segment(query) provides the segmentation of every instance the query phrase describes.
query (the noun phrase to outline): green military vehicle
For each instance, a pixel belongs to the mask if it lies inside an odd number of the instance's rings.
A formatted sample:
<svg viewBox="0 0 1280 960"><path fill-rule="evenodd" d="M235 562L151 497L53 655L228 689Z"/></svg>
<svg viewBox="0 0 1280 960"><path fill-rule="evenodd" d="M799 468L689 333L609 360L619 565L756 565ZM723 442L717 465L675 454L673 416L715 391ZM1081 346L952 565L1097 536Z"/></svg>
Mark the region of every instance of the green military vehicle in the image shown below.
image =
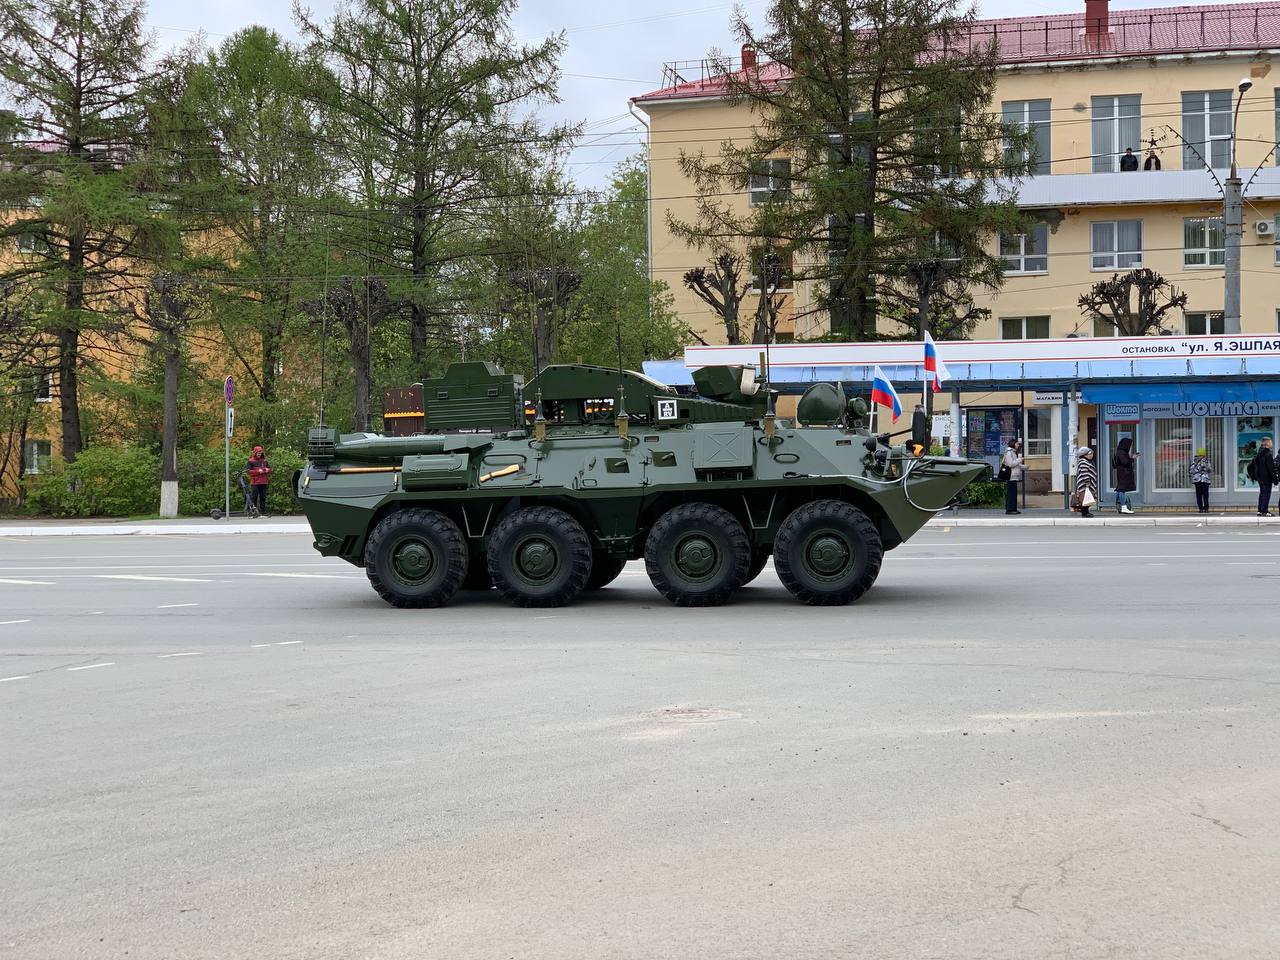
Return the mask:
<svg viewBox="0 0 1280 960"><path fill-rule="evenodd" d="M487 363L461 363L422 387L428 434L392 437L314 429L309 436L309 463L295 478L296 493L309 520L318 552L364 567L375 590L396 607L435 607L447 604L459 590L497 588L511 603L526 607L559 606L615 580L628 560L643 558L652 584L675 605L700 606L722 604L760 573L770 555L782 584L798 599L809 604L846 604L862 596L878 576L883 553L902 543L988 467L978 461L924 456L871 435L862 425L867 406L830 384L816 384L801 398L794 421L776 417L770 392L751 367L710 367L695 371L696 396L686 396L639 373L586 365L548 366L527 385Z"/></svg>

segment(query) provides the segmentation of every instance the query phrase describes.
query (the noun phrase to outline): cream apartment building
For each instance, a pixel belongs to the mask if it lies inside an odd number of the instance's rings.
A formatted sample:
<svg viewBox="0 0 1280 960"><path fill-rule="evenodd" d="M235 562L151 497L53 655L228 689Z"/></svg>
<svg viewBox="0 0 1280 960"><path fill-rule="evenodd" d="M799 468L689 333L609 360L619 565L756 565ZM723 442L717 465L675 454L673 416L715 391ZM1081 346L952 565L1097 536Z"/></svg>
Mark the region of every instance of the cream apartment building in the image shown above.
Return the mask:
<svg viewBox="0 0 1280 960"><path fill-rule="evenodd" d="M1087 0L1087 11L978 22L976 36L996 38L1002 60L992 110L1031 128L1037 141L1038 171L1018 183L1019 205L1039 221L1027 235L991 237L991 250L1004 258L1006 281L999 293L977 299L993 316L972 335L975 340L1097 337L1114 332L1083 317L1076 300L1095 281L1137 266L1152 267L1188 294L1188 305L1168 327L1176 335L1222 333L1224 243L1219 181L1227 176L1232 146L1245 183L1241 327L1245 333L1278 333L1280 317L1280 160L1274 147L1280 136L1280 2L1110 11L1105 0ZM751 109L725 102L723 82L703 63L669 65L669 85L633 100L648 119L651 172L651 275L670 284L681 316L712 343L720 335L714 314L680 283L681 274L704 258L670 233L666 217L693 218L692 187L678 169L680 151L716 151L723 140L749 135ZM1046 486L1063 473L1055 410L1027 396L984 398L991 405L1019 403L1021 427ZM1149 427L1152 445L1173 440L1221 445L1224 464L1237 459L1231 435L1241 425L1227 421ZM815 316L780 325L780 342L826 333L824 318ZM1106 449L1112 439L1098 409L1081 411L1081 434ZM801 286L790 292L787 316L810 307L810 293ZM757 65L767 81L786 82L776 65ZM1122 170L1125 148L1132 148L1138 170ZM1143 169L1153 140L1160 170ZM1238 129L1233 119L1242 78L1252 83L1239 102ZM771 186L763 177L752 186L759 192ZM751 204L751 190L739 202Z"/></svg>

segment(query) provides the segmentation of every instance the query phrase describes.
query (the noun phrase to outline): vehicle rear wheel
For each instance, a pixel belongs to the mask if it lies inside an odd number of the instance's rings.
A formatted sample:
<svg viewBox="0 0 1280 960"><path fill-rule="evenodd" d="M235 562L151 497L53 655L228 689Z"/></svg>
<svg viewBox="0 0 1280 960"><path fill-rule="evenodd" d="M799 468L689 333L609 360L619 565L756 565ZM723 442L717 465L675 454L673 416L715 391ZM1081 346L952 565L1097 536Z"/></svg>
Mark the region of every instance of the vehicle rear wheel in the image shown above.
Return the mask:
<svg viewBox="0 0 1280 960"><path fill-rule="evenodd" d="M561 510L549 507L528 507L517 511L501 521L493 531L487 552L488 571L493 583L510 602L520 607L555 607L570 603L584 587L592 574L592 553L589 539L584 529L573 517Z"/></svg>
<svg viewBox="0 0 1280 960"><path fill-rule="evenodd" d="M753 552L751 563L748 569L747 575L743 583L744 586L754 581L760 574L766 566L771 553L767 550L758 550Z"/></svg>
<svg viewBox="0 0 1280 960"><path fill-rule="evenodd" d="M621 573L628 561L605 554L596 554L593 559L592 572L585 585L584 590L595 590L603 588L615 580Z"/></svg>
<svg viewBox="0 0 1280 960"><path fill-rule="evenodd" d="M779 528L773 551L775 568L782 583L798 600L811 605L843 605L858 599L870 588L878 575L883 555L882 543L877 529L864 512L842 501L820 500L802 505L790 514Z"/></svg>
<svg viewBox="0 0 1280 960"><path fill-rule="evenodd" d="M749 540L740 522L727 510L709 503L687 503L670 508L653 526L646 540L645 555L646 568L653 585L671 602L680 606L709 606L723 604L741 587L748 573L752 557Z"/></svg>
<svg viewBox="0 0 1280 960"><path fill-rule="evenodd" d="M456 524L439 512L426 509L407 509L392 513L380 521L368 538L365 549L365 569L371 585L383 599L395 606L405 608L433 608L447 604L467 577L469 558L465 539Z"/></svg>

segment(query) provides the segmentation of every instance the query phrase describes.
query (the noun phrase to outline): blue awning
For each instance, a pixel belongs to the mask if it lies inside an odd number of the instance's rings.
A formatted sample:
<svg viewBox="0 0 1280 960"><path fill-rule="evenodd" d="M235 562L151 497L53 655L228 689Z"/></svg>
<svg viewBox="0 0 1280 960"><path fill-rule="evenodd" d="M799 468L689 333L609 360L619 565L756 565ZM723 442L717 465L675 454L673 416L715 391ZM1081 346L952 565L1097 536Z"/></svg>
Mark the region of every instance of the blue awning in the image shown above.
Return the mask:
<svg viewBox="0 0 1280 960"><path fill-rule="evenodd" d="M1269 381L1237 382L1177 382L1121 384L1081 384L1082 401L1092 404L1122 403L1243 402L1280 402L1280 382Z"/></svg>

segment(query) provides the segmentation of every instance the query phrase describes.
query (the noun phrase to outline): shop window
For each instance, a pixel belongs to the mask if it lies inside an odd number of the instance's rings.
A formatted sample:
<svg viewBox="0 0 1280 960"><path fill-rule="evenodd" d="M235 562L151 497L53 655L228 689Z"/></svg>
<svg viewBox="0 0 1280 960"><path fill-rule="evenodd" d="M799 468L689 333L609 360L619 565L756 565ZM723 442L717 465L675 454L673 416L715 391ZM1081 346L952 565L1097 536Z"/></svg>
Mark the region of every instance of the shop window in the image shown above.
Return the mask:
<svg viewBox="0 0 1280 960"><path fill-rule="evenodd" d="M1139 220L1097 221L1091 224L1091 268L1095 270L1125 270L1143 266L1143 222Z"/></svg>
<svg viewBox="0 0 1280 960"><path fill-rule="evenodd" d="M1204 421L1204 446L1211 465L1211 488L1220 489L1225 488L1226 462L1224 458L1225 436L1224 419L1219 417L1207 417Z"/></svg>
<svg viewBox="0 0 1280 960"><path fill-rule="evenodd" d="M757 206L786 199L790 195L791 173L791 164L789 159L769 159L762 162L759 170L751 175L750 184L750 206Z"/></svg>
<svg viewBox="0 0 1280 960"><path fill-rule="evenodd" d="M1048 339L1050 335L1050 318L1046 316L1034 316L1030 317L1009 317L1001 318L1001 338L1007 340L1036 339Z"/></svg>
<svg viewBox="0 0 1280 960"><path fill-rule="evenodd" d="M1229 167L1232 130L1232 90L1218 90L1182 92L1183 167L1188 170L1199 169L1208 166L1218 169Z"/></svg>
<svg viewBox="0 0 1280 960"><path fill-rule="evenodd" d="M1235 459L1235 485L1237 489L1257 488L1257 481L1249 479L1247 471L1248 465L1258 453L1261 440L1265 437L1274 437L1274 417L1237 417L1236 422Z"/></svg>
<svg viewBox="0 0 1280 960"><path fill-rule="evenodd" d="M1035 225L1028 233L1007 235L1002 233L999 238L999 254L1002 260L1005 272L1011 274L1047 273L1047 245L1048 227L1044 223Z"/></svg>
<svg viewBox="0 0 1280 960"><path fill-rule="evenodd" d="M1140 95L1123 95L1119 96L1093 96L1092 103L1093 172L1116 172L1120 170L1119 161L1126 148L1131 148L1137 153L1141 148Z"/></svg>
<svg viewBox="0 0 1280 960"><path fill-rule="evenodd" d="M1033 408L1026 409L1026 456L1047 457L1052 455L1052 426L1054 410L1047 408Z"/></svg>
<svg viewBox="0 0 1280 960"><path fill-rule="evenodd" d="M1209 312L1189 312L1185 314L1187 335L1220 335L1224 333L1224 314L1218 310Z"/></svg>
<svg viewBox="0 0 1280 960"><path fill-rule="evenodd" d="M1192 418L1162 418L1153 421L1155 446L1153 466L1154 472L1153 487L1162 490L1173 490L1190 489L1189 470L1192 453Z"/></svg>
<svg viewBox="0 0 1280 960"><path fill-rule="evenodd" d="M1004 145L1007 162L1020 165L1029 159L1034 165L1031 172L1035 175L1047 175L1051 173L1051 100L1044 99L1025 101L1003 101L1002 106L1002 120L1007 125L1020 127L1031 132L1034 139L1029 157L1020 151L1016 152L1011 144Z"/></svg>
<svg viewBox="0 0 1280 960"><path fill-rule="evenodd" d="M51 444L49 440L30 439L25 442L24 459L24 474L33 475L48 472L51 464Z"/></svg>
<svg viewBox="0 0 1280 960"><path fill-rule="evenodd" d="M1184 266L1212 266L1225 264L1225 237L1222 217L1201 218L1184 218Z"/></svg>

